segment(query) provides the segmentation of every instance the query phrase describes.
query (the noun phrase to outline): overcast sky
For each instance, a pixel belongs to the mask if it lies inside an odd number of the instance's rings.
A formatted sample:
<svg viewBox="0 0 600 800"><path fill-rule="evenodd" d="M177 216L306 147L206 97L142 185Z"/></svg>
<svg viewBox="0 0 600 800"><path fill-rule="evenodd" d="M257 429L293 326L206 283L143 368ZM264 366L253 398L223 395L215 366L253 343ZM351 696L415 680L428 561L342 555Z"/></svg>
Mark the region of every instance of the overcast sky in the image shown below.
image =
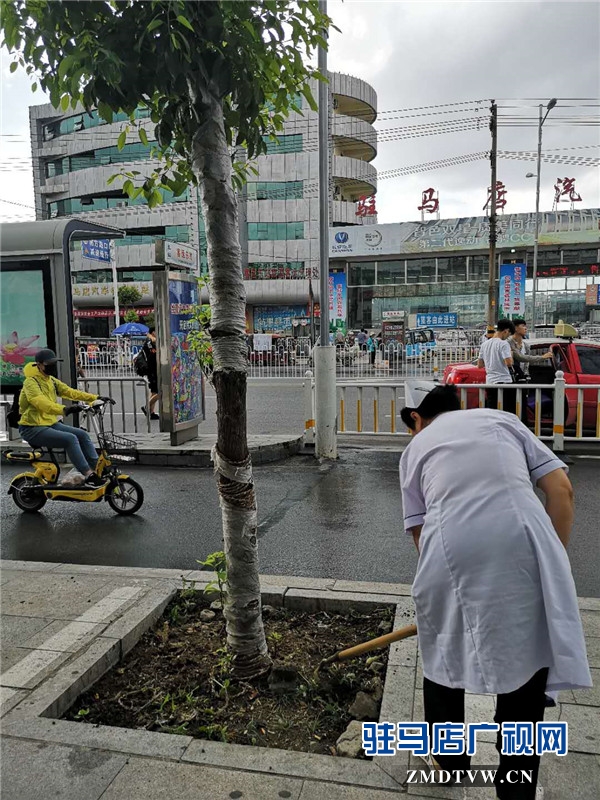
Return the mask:
<svg viewBox="0 0 600 800"><path fill-rule="evenodd" d="M379 130L480 116L481 129L381 141L375 165L380 172L490 150L490 135L487 127L489 98L496 98L502 115L514 114L529 118L530 127L499 127L498 150L535 152L537 145L537 104L556 96L559 100L544 126L543 150L557 154L599 158L600 128L560 120L563 116L598 123L600 108L584 106L600 102L600 4L593 2L537 0L470 2L405 2L374 0L329 0L329 12L342 33L332 33L328 68L368 80L378 93ZM377 202L380 223L418 219L421 191L431 186L439 191L441 217L481 215L490 181L489 161L480 161L397 178L380 179ZM32 178L27 163L30 156L27 105L44 100L29 90L29 79L20 72L9 74L9 60L2 50L2 137L0 198L33 206ZM600 170L582 165L542 164L541 210L551 209L556 177L573 177L583 200L576 208L600 206ZM508 188L506 212L527 212L535 209L535 179L525 179L526 172L535 172L535 161L498 160L498 177ZM8 222L33 217L33 211L0 201L0 219ZM432 112L453 112L426 116L408 116ZM428 127L412 130L421 135ZM386 135L397 138L397 130ZM481 100L480 106L466 104Z"/></svg>

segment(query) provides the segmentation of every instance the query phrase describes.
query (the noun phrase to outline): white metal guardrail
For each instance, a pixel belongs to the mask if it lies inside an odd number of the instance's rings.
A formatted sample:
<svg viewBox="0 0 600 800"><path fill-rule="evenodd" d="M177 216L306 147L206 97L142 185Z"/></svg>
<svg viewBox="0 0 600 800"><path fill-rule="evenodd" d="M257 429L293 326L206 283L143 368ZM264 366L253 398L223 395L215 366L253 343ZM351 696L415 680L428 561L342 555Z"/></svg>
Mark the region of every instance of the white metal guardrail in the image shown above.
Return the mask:
<svg viewBox="0 0 600 800"><path fill-rule="evenodd" d="M567 441L600 442L600 384L571 385L565 382L563 373L558 370L554 384L464 384L456 386L463 408L485 407L486 390L497 390L497 406L501 411L508 400L508 393L518 416L523 419L539 438L550 443L555 451L562 452ZM404 405L405 381L384 383L377 381L367 382L337 381L338 433L346 435L391 436L408 437L409 433L399 418L399 411ZM311 372L307 372L304 380L305 441L313 442L315 433L314 380Z"/></svg>
<svg viewBox="0 0 600 800"><path fill-rule="evenodd" d="M116 400L116 405L110 406L107 410L110 420L110 429L117 433L125 433L152 432L150 417L142 412L142 405L148 410L150 393L147 381L139 377L86 378L78 379L78 388L89 393L108 396Z"/></svg>

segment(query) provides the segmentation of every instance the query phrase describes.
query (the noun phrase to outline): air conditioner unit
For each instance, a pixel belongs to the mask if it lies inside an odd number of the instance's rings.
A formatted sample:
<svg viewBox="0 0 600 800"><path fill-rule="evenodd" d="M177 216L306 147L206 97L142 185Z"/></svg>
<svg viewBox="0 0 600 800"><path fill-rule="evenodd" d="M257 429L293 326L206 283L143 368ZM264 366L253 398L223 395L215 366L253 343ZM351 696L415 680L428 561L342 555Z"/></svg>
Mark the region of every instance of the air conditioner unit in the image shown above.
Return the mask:
<svg viewBox="0 0 600 800"><path fill-rule="evenodd" d="M80 131L84 129L84 123L82 118L78 118L74 123L74 131Z"/></svg>
<svg viewBox="0 0 600 800"><path fill-rule="evenodd" d="M338 108L339 106L339 102L337 98L333 98L333 108L334 110Z"/></svg>

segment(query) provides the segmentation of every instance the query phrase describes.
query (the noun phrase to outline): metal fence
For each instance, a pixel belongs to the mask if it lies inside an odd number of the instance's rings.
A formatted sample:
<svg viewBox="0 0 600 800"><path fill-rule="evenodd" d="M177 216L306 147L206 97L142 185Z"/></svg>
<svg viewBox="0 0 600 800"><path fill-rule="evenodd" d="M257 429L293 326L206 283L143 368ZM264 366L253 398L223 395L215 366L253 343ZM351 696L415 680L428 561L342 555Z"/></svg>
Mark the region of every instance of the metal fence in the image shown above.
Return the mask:
<svg viewBox="0 0 600 800"><path fill-rule="evenodd" d="M462 408L485 407L487 389L498 390L497 407L502 410L507 400L507 393L511 392L511 402L515 403L517 416L521 417L538 437L551 443L554 450L561 452L566 441L600 442L600 384L572 385L565 382L563 373L558 371L553 384L466 384L457 386ZM337 381L338 418L337 428L338 434L378 436L410 436L409 432L399 418L399 411L405 404L405 382L369 382ZM314 378L309 371L304 381L305 439L312 442L315 434Z"/></svg>
<svg viewBox="0 0 600 800"><path fill-rule="evenodd" d="M109 428L115 433L152 433L150 416L143 413L142 406L148 409L150 394L148 383L143 378L135 377L89 378L78 379L78 388L88 393L111 397L116 401L116 405L108 407L106 414Z"/></svg>
<svg viewBox="0 0 600 800"><path fill-rule="evenodd" d="M143 347L144 337L134 337L130 338L115 337L106 339L85 339L81 338L76 340L78 364L86 378L98 378L135 377L134 362L135 357Z"/></svg>

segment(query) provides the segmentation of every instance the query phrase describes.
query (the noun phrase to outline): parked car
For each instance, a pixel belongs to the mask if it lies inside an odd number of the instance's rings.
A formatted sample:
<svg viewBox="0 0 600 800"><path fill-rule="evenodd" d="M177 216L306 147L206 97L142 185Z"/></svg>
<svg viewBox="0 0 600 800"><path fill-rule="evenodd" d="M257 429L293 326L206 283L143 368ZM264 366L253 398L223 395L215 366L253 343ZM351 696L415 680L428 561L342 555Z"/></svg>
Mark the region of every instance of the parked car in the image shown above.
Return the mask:
<svg viewBox="0 0 600 800"><path fill-rule="evenodd" d="M435 334L436 346L439 348L453 348L468 347L470 343L467 333L463 329L457 328L459 329L449 329L441 330Z"/></svg>
<svg viewBox="0 0 600 800"><path fill-rule="evenodd" d="M566 385L600 385L600 342L583 339L566 339L555 337L531 340L531 353L540 355L551 349L553 358L541 363L530 364L529 371L532 384L553 384L557 370L563 370ZM471 363L450 364L444 371L444 383L457 385L485 383L485 370ZM583 391L583 427L596 430L598 406L598 389ZM578 390L567 388L565 394L565 425L570 426L575 425L577 418ZM553 416L553 393L542 391L542 424L551 424ZM467 391L467 408L479 407L479 390ZM532 404L529 408L529 415L533 421L533 409Z"/></svg>

